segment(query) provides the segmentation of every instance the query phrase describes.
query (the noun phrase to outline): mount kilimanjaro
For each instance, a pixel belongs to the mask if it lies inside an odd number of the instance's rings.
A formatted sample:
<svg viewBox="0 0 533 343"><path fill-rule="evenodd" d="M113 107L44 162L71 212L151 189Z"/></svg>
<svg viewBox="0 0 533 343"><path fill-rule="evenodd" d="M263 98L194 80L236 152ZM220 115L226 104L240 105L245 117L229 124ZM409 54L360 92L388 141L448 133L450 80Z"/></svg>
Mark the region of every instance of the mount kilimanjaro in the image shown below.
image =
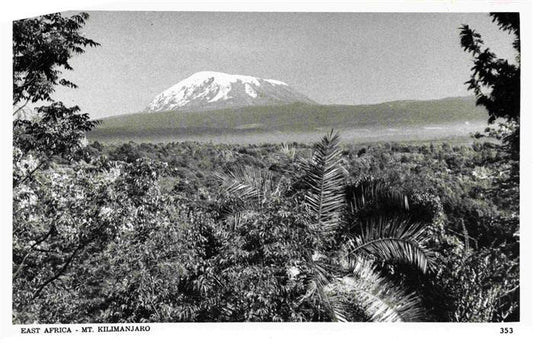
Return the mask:
<svg viewBox="0 0 533 343"><path fill-rule="evenodd" d="M199 111L235 108L250 106L281 105L294 103L317 104L304 95L296 91L283 82L275 80L241 75L233 75L217 72L203 71L194 74L156 96L146 109L147 112L179 111Z"/></svg>

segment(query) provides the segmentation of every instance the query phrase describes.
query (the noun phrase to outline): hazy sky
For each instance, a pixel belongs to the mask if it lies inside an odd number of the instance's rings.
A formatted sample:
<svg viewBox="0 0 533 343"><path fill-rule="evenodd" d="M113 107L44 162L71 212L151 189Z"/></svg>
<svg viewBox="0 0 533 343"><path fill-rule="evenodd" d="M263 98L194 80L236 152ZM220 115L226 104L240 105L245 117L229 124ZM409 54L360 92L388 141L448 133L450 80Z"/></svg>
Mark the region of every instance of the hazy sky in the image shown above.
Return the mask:
<svg viewBox="0 0 533 343"><path fill-rule="evenodd" d="M73 72L64 73L66 77L79 85L77 90L58 89L55 97L69 104L77 104L94 118L141 111L159 93L196 72L206 70L254 76L284 81L298 91L323 104L365 104L404 99L431 99L452 96L470 95L463 83L468 79L472 63L471 58L459 45L459 26L465 22L480 32L488 46L502 57L513 58L510 35L499 31L488 15L481 13L227 13L191 12L91 12L83 33L102 45L72 59Z"/></svg>

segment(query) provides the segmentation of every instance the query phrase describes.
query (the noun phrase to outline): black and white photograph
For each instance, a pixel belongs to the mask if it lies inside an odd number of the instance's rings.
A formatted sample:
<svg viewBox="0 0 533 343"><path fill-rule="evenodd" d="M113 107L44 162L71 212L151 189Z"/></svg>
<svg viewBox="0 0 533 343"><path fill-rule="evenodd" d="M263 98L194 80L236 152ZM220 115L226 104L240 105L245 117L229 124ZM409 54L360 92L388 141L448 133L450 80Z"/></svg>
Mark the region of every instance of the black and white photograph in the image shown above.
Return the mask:
<svg viewBox="0 0 533 343"><path fill-rule="evenodd" d="M531 57L522 52L526 12L506 6L468 11L373 11L307 11L303 2L299 10L228 10L94 9L73 4L66 10L11 17L11 74L12 88L2 92L13 117L6 122L13 140L3 142L10 165L6 178L10 225L3 228L10 240L6 250L10 301L4 308L12 327L21 334L42 334L50 324L60 332L78 331L79 325L102 325L94 331L150 331L151 325L189 323L295 323L341 322L340 328L361 322L499 323L491 329L495 338L512 335L532 306L521 297L522 253L532 246L522 243L524 228L520 200L525 128L521 123L525 83L520 64L530 67Z"/></svg>

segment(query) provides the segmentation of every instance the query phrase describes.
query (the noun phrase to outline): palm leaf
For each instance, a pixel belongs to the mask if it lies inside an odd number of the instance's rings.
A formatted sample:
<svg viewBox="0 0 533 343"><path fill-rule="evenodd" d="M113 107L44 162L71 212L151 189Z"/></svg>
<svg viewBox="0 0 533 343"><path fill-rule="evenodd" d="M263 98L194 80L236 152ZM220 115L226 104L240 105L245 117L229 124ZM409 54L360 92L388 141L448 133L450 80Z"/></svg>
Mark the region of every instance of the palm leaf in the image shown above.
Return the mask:
<svg viewBox="0 0 533 343"><path fill-rule="evenodd" d="M304 184L308 187L305 196L305 202L311 218L309 225L312 233L316 235L318 244L317 248L322 248L322 243L328 240L333 232L337 229L340 223L342 210L345 206L343 190L346 172L344 168L339 147L339 135L330 131L315 147L311 161L300 163L300 167L304 172ZM342 307L332 298L323 292L331 282L332 277L335 273L332 269L335 264L328 261L326 257L319 253L308 257L308 269L310 273L307 282L307 291L300 301L309 300L316 303L325 309L331 319L335 321L346 321Z"/></svg>
<svg viewBox="0 0 533 343"><path fill-rule="evenodd" d="M314 153L310 162L301 166L305 172L304 182L308 188L305 199L308 209L314 220L314 226L317 231L324 234L337 228L340 222L341 215L341 211L345 205L343 189L345 180L346 171L343 166L343 161L339 147L339 135L332 132L323 138L315 147Z"/></svg>
<svg viewBox="0 0 533 343"><path fill-rule="evenodd" d="M335 281L328 285L325 291L330 297L335 298L337 303L341 303L354 305L363 311L367 318L373 321L384 322L423 321L425 318L425 313L420 305L420 299L413 293L409 294L403 291L402 287L387 279L378 273L374 268L371 261L359 258L351 266L352 272L344 277L336 279Z"/></svg>
<svg viewBox="0 0 533 343"><path fill-rule="evenodd" d="M247 166L243 168L239 168L232 172L225 174L218 174L216 175L221 182L221 187L222 193L229 198L223 205L221 209L221 214L223 218L238 215L242 217L250 217L250 213L257 213L253 210L261 209L266 204L282 194L287 189L286 180L283 176L278 181L274 181L273 173L269 170L252 168Z"/></svg>
<svg viewBox="0 0 533 343"><path fill-rule="evenodd" d="M378 210L382 210L389 213L393 211L405 212L410 210L409 202L407 196L399 191L394 189L387 183L380 180L376 180L372 178L366 178L354 185L350 185L346 187L346 198L348 205L348 209L351 214L357 214L366 209Z"/></svg>
<svg viewBox="0 0 533 343"><path fill-rule="evenodd" d="M292 161L295 160L296 154L296 147L292 145L285 143L281 143L280 150L279 149L280 154L281 154L287 158Z"/></svg>
<svg viewBox="0 0 533 343"><path fill-rule="evenodd" d="M258 204L261 204L267 201L271 197L280 194L282 189L282 179L277 183L273 181L273 175L271 171L262 169L258 169L247 166L243 168L238 168L234 171L222 175L218 174L218 178L222 181L222 187L223 191L231 195L244 201L252 201Z"/></svg>
<svg viewBox="0 0 533 343"><path fill-rule="evenodd" d="M414 223L409 218L405 219L400 217L389 218L381 216L376 219L371 219L361 223L360 235L348 240L345 249L346 251L345 256L349 258L355 258L357 255L366 254L373 256L383 261L405 262L417 266L423 273L434 267L434 254L425 245L429 239L428 235L423 224L419 223Z"/></svg>
<svg viewBox="0 0 533 343"><path fill-rule="evenodd" d="M339 302L335 295L325 293L331 283L335 273L333 261L327 261L323 255L317 258L313 257L309 257L307 264L307 269L309 273L306 278L306 293L299 299L299 304L302 304L305 300L324 308L330 320L341 322L346 322L346 312L343 303Z"/></svg>

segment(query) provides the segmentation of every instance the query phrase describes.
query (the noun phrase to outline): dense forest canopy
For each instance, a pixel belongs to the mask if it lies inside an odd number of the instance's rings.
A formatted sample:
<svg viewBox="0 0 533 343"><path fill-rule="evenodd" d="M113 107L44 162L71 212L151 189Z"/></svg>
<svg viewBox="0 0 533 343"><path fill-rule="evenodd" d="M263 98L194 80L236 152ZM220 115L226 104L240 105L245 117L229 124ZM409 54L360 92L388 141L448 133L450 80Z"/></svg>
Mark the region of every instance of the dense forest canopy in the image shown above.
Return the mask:
<svg viewBox="0 0 533 343"><path fill-rule="evenodd" d="M16 21L13 26L14 77L13 230L13 323L38 323L225 321L442 321L475 322L519 320L519 196L513 140L518 127L509 135L498 136L504 143L477 139L472 145L454 145L444 142L412 144L341 144L339 135L332 132L314 145L297 144L220 145L191 143L101 145L84 141L85 134L97 124L75 106L68 108L51 97L56 86L76 87L61 77L60 68L70 68L70 57L98 44L79 33L89 15L83 13L69 17L56 14ZM492 118L507 118L507 123L518 124L516 103L500 92L500 80L484 77L485 68L497 68L501 78L512 84L520 77L519 64L508 64L481 50L479 35L465 25L460 42L477 60L470 85ZM518 37L515 46L519 52L519 30L514 15L492 15L503 30L510 30ZM38 100L48 102L29 116L20 114ZM486 85L493 86L490 96L479 93Z"/></svg>

